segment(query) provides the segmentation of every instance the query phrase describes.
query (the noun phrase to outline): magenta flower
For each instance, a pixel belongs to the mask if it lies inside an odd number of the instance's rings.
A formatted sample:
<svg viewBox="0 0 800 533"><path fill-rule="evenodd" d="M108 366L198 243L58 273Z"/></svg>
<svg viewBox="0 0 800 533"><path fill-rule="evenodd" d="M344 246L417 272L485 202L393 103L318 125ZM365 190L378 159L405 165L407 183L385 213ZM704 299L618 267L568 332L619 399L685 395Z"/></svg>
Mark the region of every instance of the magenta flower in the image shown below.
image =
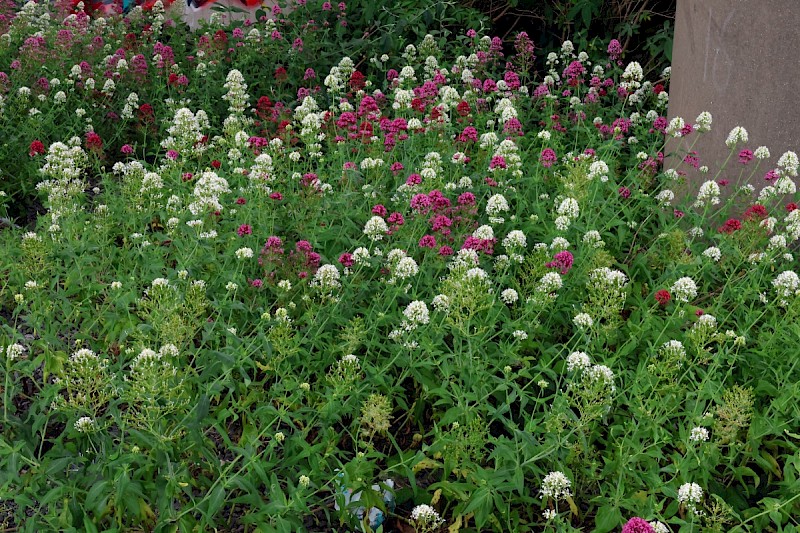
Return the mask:
<svg viewBox="0 0 800 533"><path fill-rule="evenodd" d="M622 528L622 533L655 533L654 529L647 521L643 519L638 517L634 517L629 520Z"/></svg>
<svg viewBox="0 0 800 533"><path fill-rule="evenodd" d="M612 39L609 44L607 50L608 55L609 53L609 58L613 61L618 59L622 52L622 47L620 42L616 39Z"/></svg>
<svg viewBox="0 0 800 533"><path fill-rule="evenodd" d="M252 234L252 227L248 224L242 224L237 230L237 234L241 237Z"/></svg>
<svg viewBox="0 0 800 533"><path fill-rule="evenodd" d="M338 261L342 266L346 268L350 268L354 264L354 260L352 254L348 253L342 253L338 259Z"/></svg>
<svg viewBox="0 0 800 533"><path fill-rule="evenodd" d="M543 166L547 168L551 167L557 160L557 156L554 150L550 148L545 148L541 153L540 157L540 161Z"/></svg>
<svg viewBox="0 0 800 533"><path fill-rule="evenodd" d="M130 144L126 144L122 146L120 150L122 154L128 155L133 154L134 150L132 146Z"/></svg>
<svg viewBox="0 0 800 533"><path fill-rule="evenodd" d="M553 261L546 263L546 268L555 268L560 270L560 274L564 275L568 273L572 266L574 261L574 256L568 251L562 251L555 254Z"/></svg>
<svg viewBox="0 0 800 533"><path fill-rule="evenodd" d="M432 235L424 235L419 241L419 246L425 248L436 248L436 238Z"/></svg>

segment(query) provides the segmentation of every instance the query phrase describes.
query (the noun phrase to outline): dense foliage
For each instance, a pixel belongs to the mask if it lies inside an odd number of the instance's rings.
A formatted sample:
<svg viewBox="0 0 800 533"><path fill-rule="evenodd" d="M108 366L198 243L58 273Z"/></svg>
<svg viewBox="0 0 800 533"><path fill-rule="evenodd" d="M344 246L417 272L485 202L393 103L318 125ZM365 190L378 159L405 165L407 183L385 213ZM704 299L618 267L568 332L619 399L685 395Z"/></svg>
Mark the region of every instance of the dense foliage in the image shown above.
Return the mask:
<svg viewBox="0 0 800 533"><path fill-rule="evenodd" d="M214 21L194 34L158 12L95 20L31 3L3 15L0 26L3 223L0 232L1 371L0 522L23 531L598 531L797 531L800 506L799 280L793 252L800 232L796 195L797 155L784 153L775 169L761 168L769 149L748 147L745 129L731 131L729 167L708 170L705 184L685 183L682 168L700 165L691 143L713 125L711 115L666 121L668 71L648 82L637 62L624 62L616 39L592 57L566 42L551 53L539 52L523 32L507 43L470 31L441 40L430 36L394 55L380 55L347 32L348 6L308 1L275 10L272 18L229 27ZM675 138L677 168L664 168L666 138ZM534 70L536 53L547 70Z"/></svg>

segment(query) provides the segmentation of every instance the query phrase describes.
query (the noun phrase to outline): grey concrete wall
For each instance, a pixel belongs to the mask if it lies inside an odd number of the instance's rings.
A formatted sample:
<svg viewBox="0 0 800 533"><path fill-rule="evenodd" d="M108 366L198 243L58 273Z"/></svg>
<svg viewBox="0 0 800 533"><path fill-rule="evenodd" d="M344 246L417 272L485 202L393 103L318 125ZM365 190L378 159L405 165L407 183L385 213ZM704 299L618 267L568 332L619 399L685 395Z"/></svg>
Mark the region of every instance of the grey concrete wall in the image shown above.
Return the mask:
<svg viewBox="0 0 800 533"><path fill-rule="evenodd" d="M713 115L712 130L695 144L702 164L708 165L712 177L730 152L724 143L732 127L742 126L749 132L749 140L746 147L753 151L760 145L768 146L772 157L761 164L751 183L759 189L764 185L763 174L775 166L779 157L788 149L800 153L800 0L678 0L670 88L669 119L678 116L693 124L699 112L708 111ZM740 166L734 156L726 168L734 170L726 177L733 181L738 177ZM705 179L694 173L689 173L691 181Z"/></svg>

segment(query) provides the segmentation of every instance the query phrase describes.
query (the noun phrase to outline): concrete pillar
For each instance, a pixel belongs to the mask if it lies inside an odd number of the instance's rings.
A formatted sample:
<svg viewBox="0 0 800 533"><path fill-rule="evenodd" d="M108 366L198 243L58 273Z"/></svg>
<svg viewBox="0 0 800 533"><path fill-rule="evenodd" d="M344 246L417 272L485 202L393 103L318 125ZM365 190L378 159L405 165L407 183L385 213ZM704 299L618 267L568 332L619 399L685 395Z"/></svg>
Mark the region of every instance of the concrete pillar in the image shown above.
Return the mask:
<svg viewBox="0 0 800 533"><path fill-rule="evenodd" d="M800 17L800 0L678 0L677 7L670 89L669 118L679 116L692 125L700 112L709 111L713 117L712 131L706 134L694 145L703 165L708 165L712 177L731 151L724 143L732 127L743 126L749 134L749 142L744 147L753 150L762 145L770 149L771 158L763 163L751 182L758 190L766 184L762 179L767 170L775 167L779 157L788 149L800 153ZM739 164L735 155L726 167L731 173L727 177L733 181L739 174ZM689 169L690 182L695 183L703 179Z"/></svg>

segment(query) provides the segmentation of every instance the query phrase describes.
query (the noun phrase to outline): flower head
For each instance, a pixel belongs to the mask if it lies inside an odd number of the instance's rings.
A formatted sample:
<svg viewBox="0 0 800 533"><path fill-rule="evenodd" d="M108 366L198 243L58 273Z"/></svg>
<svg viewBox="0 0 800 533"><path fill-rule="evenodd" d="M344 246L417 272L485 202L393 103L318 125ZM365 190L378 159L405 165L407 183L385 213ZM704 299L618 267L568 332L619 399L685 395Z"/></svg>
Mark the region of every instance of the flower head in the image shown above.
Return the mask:
<svg viewBox="0 0 800 533"><path fill-rule="evenodd" d="M570 488L571 482L563 472L557 471L549 473L543 480L540 492L541 496L547 498L559 499L571 496Z"/></svg>

